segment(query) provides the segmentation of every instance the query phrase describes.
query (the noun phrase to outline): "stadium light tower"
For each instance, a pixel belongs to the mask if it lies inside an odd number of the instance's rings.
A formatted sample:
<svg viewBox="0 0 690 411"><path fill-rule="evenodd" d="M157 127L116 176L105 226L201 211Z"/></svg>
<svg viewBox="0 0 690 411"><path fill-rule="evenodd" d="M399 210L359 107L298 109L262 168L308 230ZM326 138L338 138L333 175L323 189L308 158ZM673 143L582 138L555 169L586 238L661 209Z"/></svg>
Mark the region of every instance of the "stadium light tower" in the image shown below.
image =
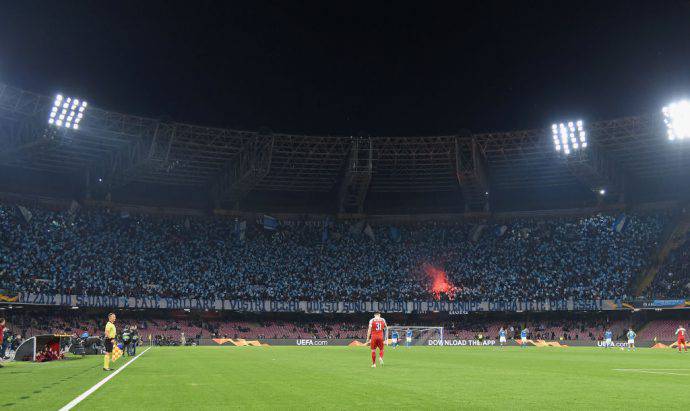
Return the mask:
<svg viewBox="0 0 690 411"><path fill-rule="evenodd" d="M686 100L680 100L682 101L675 102L663 108L662 111L664 117L664 121L667 127L668 140L685 139L690 139L690 101Z"/></svg>
<svg viewBox="0 0 690 411"><path fill-rule="evenodd" d="M586 148L587 146L587 139L586 132L584 128L584 124L582 120L578 120L576 121L570 121L566 123L554 123L552 126L552 132L554 147L557 151L569 155L573 151Z"/></svg>
<svg viewBox="0 0 690 411"><path fill-rule="evenodd" d="M82 120L88 104L86 101L81 101L77 98L65 97L61 94L57 94L48 119L48 123L59 128L63 127L70 129L79 130L79 125Z"/></svg>

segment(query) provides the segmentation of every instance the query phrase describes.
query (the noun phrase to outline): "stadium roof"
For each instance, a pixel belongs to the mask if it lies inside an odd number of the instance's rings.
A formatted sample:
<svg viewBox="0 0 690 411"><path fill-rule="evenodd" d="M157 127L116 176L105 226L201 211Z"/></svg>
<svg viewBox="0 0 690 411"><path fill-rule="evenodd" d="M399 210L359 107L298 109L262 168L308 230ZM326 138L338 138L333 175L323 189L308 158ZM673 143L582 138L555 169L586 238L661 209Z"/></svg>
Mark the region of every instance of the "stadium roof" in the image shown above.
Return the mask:
<svg viewBox="0 0 690 411"><path fill-rule="evenodd" d="M667 141L661 112L586 124L591 153L564 157L554 150L549 124L542 129L478 134L467 132L457 135L412 137L300 135L206 127L116 113L89 105L78 131L49 127L46 120L54 99L0 83L0 164L13 168L30 169L48 173L80 175L88 173L90 179L101 179L104 186L111 190L138 183L172 187L191 187L206 190L217 203L233 204L254 192L292 192L331 193L342 211L362 211L367 194L380 193L461 193L466 209L483 210L490 195L551 187L582 187L595 196L597 187L606 187L607 191L620 195L660 186L670 181L684 181L690 171L687 143Z"/></svg>

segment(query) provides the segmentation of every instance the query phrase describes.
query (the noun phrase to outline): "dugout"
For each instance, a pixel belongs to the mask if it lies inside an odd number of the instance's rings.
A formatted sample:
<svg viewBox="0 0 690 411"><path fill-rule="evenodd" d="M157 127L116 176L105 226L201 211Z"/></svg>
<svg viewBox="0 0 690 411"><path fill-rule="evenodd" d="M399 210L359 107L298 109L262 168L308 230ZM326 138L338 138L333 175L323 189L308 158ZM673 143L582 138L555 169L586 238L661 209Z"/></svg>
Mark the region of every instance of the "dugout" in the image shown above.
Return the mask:
<svg viewBox="0 0 690 411"><path fill-rule="evenodd" d="M43 335L34 336L24 341L17 349L14 358L15 361L36 361L37 356L45 347L57 344L59 348L59 353L63 354L69 351L72 344L72 337L68 335L47 334Z"/></svg>

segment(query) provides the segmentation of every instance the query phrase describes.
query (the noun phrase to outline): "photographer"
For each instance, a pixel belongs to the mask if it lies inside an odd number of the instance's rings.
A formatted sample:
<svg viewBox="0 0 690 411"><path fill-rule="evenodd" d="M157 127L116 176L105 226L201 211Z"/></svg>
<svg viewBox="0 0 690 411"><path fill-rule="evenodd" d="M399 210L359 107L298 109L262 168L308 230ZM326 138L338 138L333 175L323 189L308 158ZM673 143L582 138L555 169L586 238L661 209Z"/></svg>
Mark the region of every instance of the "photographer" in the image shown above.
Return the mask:
<svg viewBox="0 0 690 411"><path fill-rule="evenodd" d="M131 332L129 326L125 326L123 331L122 334L122 340L124 344L124 351L127 355L131 355Z"/></svg>
<svg viewBox="0 0 690 411"><path fill-rule="evenodd" d="M136 346L138 345L139 339L139 335L137 330L137 326L132 326L130 330L131 341L128 347L130 357L136 355Z"/></svg>

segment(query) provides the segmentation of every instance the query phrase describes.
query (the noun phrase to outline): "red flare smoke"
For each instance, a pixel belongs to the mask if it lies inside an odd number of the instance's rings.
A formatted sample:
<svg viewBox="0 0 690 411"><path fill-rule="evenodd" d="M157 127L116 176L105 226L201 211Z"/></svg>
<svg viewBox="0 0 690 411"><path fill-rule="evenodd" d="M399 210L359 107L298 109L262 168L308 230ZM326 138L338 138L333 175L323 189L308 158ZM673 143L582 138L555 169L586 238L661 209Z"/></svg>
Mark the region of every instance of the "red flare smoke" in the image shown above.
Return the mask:
<svg viewBox="0 0 690 411"><path fill-rule="evenodd" d="M431 291L434 295L436 300L440 298L440 293L445 293L447 294L455 288L452 284L448 281L446 272L443 270L432 266L428 264L424 264L424 269L425 273L429 276L432 281L431 287Z"/></svg>

